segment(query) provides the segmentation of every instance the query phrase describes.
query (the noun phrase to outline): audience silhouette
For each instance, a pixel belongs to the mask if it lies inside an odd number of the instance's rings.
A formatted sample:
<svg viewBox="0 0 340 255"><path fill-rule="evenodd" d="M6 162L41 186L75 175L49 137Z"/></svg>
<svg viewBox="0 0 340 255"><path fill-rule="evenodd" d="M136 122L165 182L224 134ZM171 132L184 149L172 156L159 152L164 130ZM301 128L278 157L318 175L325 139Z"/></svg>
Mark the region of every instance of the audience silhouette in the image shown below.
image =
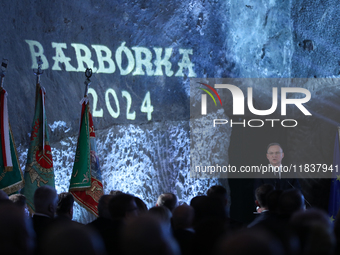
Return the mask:
<svg viewBox="0 0 340 255"><path fill-rule="evenodd" d="M228 194L226 189L219 185L212 186L206 192L207 196L201 195L191 198L190 205L184 204L178 206L176 194L170 193L164 193L159 196L155 207L148 209L143 200L132 195L117 190L101 197L98 204L98 218L89 224L85 225L72 221L74 199L72 194L65 192L58 195L54 188L47 186L38 187L34 195L35 214L31 216L25 213L26 202L24 196L17 194L9 196L0 190L0 236L1 254L26 255L52 255L56 254L69 255L93 255L136 255L152 254L159 255L211 255L240 255L247 254L258 255L332 255L339 254L340 248L340 215L337 216L334 226L324 211L315 208L305 209L303 196L300 190L296 189L284 190L275 190L270 184L264 184L256 190L256 204L261 208L259 217L246 228L244 224L228 217L227 202Z"/></svg>

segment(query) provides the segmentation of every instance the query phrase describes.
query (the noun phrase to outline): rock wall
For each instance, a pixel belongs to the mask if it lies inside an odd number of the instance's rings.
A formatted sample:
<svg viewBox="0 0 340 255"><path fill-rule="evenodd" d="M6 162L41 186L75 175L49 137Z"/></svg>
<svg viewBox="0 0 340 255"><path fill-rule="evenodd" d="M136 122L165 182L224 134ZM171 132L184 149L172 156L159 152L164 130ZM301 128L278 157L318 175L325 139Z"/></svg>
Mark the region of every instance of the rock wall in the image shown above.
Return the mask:
<svg viewBox="0 0 340 255"><path fill-rule="evenodd" d="M17 1L1 3L0 12L2 41L0 45L0 57L10 59L4 85L9 95L9 115L23 170L25 165L34 108L35 78L31 69L38 67L36 57L40 55L43 61L41 81L46 90L46 110L55 170L57 192L67 191L72 170L79 123L80 109L79 102L84 94L84 72L86 67L93 68L89 93L97 139L97 145L104 182L104 191L119 190L131 193L143 199L149 207L154 205L159 194L165 192L175 192L181 201L189 203L192 197L206 192L207 187L220 182L216 179L207 180L190 178L189 173L190 154L189 113L189 78L194 77L225 77L228 71L224 44L226 36L227 10L226 3L211 1L86 1L78 2L56 1L31 1L27 4ZM84 222L91 220L81 208L77 207L74 219ZM225 136L226 143L230 136Z"/></svg>
<svg viewBox="0 0 340 255"><path fill-rule="evenodd" d="M229 35L226 42L228 46L227 59L232 61L232 77L269 78L289 77L294 78L309 78L294 86L304 87L311 92L311 99L307 106L313 117L296 116L299 123L296 128L288 129L265 129L261 131L242 129L232 130L239 142L231 142L229 150L234 157L233 164L260 162L266 163L265 154L266 146L273 141L279 142L284 146L285 154L284 163L297 165L315 163L332 164L334 140L337 127L340 122L338 101L339 95L339 38L336 34L340 24L335 17L340 7L335 1L296 1L258 1L254 2L244 1L229 1L230 10ZM300 179L304 194L310 205L322 208L327 210L328 202L330 179L311 179ZM258 96L254 100L254 105L261 109L268 109L271 104L271 94L267 95L263 92L259 92ZM252 183L245 183L245 187L250 193ZM248 155L240 160L237 153ZM254 89L266 91L265 85ZM245 201L242 197L238 196L233 198ZM255 118L250 113L247 118ZM253 144L248 139L253 136ZM231 190L236 187L232 183ZM250 197L249 204L254 199ZM252 210L249 207L243 210ZM257 140L257 146L253 145ZM260 135L261 139L257 139Z"/></svg>

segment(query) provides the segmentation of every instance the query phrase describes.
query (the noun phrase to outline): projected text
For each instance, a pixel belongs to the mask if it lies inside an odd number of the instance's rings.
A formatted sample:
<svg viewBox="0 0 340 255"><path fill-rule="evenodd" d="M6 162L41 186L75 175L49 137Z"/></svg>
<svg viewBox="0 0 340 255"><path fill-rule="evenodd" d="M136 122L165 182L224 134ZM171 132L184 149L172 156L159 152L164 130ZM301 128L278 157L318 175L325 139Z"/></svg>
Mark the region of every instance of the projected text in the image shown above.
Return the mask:
<svg viewBox="0 0 340 255"><path fill-rule="evenodd" d="M121 104L124 103L119 101L117 94L115 90L110 88L105 91L105 104L108 111L110 115L114 118L118 118L121 113ZM151 102L150 91L147 91L142 102L140 104L140 112L147 115L145 116L149 122L152 118L152 115L154 108ZM126 111L125 115L128 120L136 120L136 111L132 109L132 97L128 91L122 90L121 92L121 96L126 99L125 104L126 102ZM93 99L93 104L92 113L93 117L103 117L103 108L98 109L98 97L97 93L94 88L89 88L88 93L92 95Z"/></svg>
<svg viewBox="0 0 340 255"><path fill-rule="evenodd" d="M194 70L194 65L191 61L190 56L194 54L192 49L179 49L178 54L180 55L179 60L176 65L172 63L171 58L174 55L173 48L164 48L153 47L152 50L139 46L131 47L125 46L126 42L122 42L120 46L115 50L114 55L111 49L104 45L91 45L92 50L95 52L95 60L97 60L97 64L95 67L91 49L84 44L74 43L70 44L74 51L74 55L78 66L71 65L71 57L66 55L65 51L68 47L66 43L60 43L52 42L51 47L55 53L52 57L53 61L52 70L61 71L62 67L69 72L83 72L87 67L92 69L94 73L104 73L111 74L117 72L121 75L132 75L161 76L165 75L169 77L173 76L182 77L185 75L189 77L195 77L197 76ZM42 69L48 69L50 65L43 46L40 42L32 40L25 40L29 47L32 60L32 64L31 68L37 68L37 57L41 56L43 62Z"/></svg>

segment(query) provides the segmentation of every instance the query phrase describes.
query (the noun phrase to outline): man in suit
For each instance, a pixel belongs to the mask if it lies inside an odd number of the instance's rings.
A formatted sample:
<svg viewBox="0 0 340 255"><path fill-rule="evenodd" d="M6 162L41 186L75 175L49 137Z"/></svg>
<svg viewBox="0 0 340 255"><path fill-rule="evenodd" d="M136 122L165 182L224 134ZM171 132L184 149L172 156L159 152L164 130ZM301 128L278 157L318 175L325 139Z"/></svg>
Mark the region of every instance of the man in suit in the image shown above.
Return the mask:
<svg viewBox="0 0 340 255"><path fill-rule="evenodd" d="M87 225L96 230L103 237L105 233L106 230L111 227L112 223L112 220L109 209L109 203L113 195L104 195L99 199L98 208L98 215L99 217Z"/></svg>
<svg viewBox="0 0 340 255"><path fill-rule="evenodd" d="M248 226L248 228L252 227L258 224L267 219L271 216L269 211L267 199L268 195L274 190L274 187L270 184L264 184L256 189L255 193L255 197L256 197L255 203L257 206L257 211L259 214Z"/></svg>
<svg viewBox="0 0 340 255"><path fill-rule="evenodd" d="M58 204L56 209L56 213L57 215L54 221L56 222L63 221L72 221L73 215L74 198L72 194L68 192L63 192L58 195Z"/></svg>
<svg viewBox="0 0 340 255"><path fill-rule="evenodd" d="M271 178L261 178L255 179L254 184L255 189L259 187L264 184L270 184L274 186L276 190L285 190L295 188L301 190L301 187L298 180L293 178L283 178L285 173L282 170L282 160L284 157L284 153L282 148L279 143L272 143L267 146L267 151L266 156L269 162L270 169L271 171L267 173L267 177Z"/></svg>
<svg viewBox="0 0 340 255"><path fill-rule="evenodd" d="M58 196L56 191L53 187L45 185L37 188L34 194L34 200L35 212L32 218L33 223L33 227L36 233L37 247L37 251L39 255L41 251L42 238L44 238L44 234L51 225L55 216L57 206L58 202Z"/></svg>

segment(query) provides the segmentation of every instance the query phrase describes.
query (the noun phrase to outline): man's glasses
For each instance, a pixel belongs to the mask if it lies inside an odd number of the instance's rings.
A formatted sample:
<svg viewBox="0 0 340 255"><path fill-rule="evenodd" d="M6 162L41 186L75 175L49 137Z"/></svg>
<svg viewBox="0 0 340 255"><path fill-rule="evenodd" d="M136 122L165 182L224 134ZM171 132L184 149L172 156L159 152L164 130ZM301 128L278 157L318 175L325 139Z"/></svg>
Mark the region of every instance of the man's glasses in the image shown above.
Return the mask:
<svg viewBox="0 0 340 255"><path fill-rule="evenodd" d="M269 152L271 153L266 153L271 156L275 155L279 155L283 152Z"/></svg>

